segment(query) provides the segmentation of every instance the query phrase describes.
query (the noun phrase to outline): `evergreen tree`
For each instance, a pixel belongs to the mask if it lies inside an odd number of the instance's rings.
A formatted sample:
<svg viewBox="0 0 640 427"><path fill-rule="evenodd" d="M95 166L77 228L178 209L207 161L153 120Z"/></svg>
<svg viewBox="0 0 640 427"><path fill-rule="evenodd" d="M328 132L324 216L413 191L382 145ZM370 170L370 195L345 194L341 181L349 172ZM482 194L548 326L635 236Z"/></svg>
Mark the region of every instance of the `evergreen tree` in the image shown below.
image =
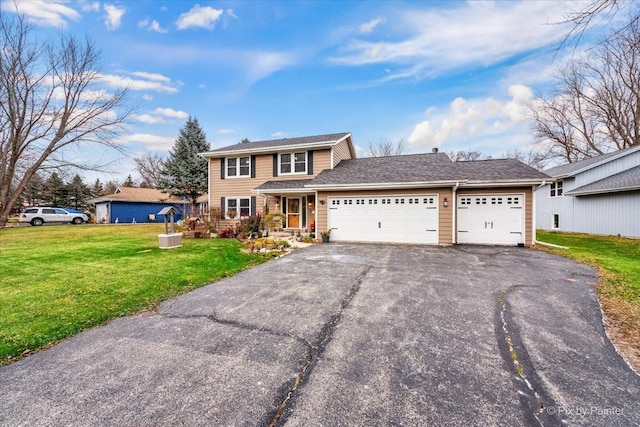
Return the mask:
<svg viewBox="0 0 640 427"><path fill-rule="evenodd" d="M133 180L131 175L128 175L126 179L122 185L122 186L127 187L135 187L135 184Z"/></svg>
<svg viewBox="0 0 640 427"><path fill-rule="evenodd" d="M27 202L32 206L38 206L42 204L44 200L45 185L45 181L41 174L37 173L36 172L30 180L26 187L22 197Z"/></svg>
<svg viewBox="0 0 640 427"><path fill-rule="evenodd" d="M105 195L105 191L103 186L99 178L97 178L91 190L91 193L92 197L99 197Z"/></svg>
<svg viewBox="0 0 640 427"><path fill-rule="evenodd" d="M77 173L72 180L67 186L67 193L69 197L70 203L69 207L73 207L75 209L86 210L89 206L88 200L91 194L90 190L81 177Z"/></svg>
<svg viewBox="0 0 640 427"><path fill-rule="evenodd" d="M161 188L168 192L186 197L191 203L192 208L191 212L195 214L196 199L208 191L208 181L207 161L197 154L208 151L210 147L205 135L196 118L190 117L182 129L170 153L169 159L165 162L162 179L160 181Z"/></svg>
<svg viewBox="0 0 640 427"><path fill-rule="evenodd" d="M43 194L44 203L50 206L64 206L68 205L69 199L66 186L64 182L57 172L53 172L45 182Z"/></svg>

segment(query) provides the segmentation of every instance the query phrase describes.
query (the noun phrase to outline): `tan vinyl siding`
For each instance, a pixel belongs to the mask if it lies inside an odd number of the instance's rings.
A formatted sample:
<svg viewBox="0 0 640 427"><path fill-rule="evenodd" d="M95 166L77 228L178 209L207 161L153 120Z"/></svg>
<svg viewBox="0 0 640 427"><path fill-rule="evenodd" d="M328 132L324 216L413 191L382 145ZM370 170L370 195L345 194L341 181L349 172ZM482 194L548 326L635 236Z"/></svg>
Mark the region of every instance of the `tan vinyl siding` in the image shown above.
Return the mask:
<svg viewBox="0 0 640 427"><path fill-rule="evenodd" d="M525 244L530 247L533 243L533 229L532 231L533 223L532 219L533 217L533 202L532 187L514 187L512 188L491 188L469 189L459 189L457 193L458 196L465 195L497 194L525 194Z"/></svg>
<svg viewBox="0 0 640 427"><path fill-rule="evenodd" d="M318 223L316 228L318 232L326 231L327 227L329 206L327 202L327 197L346 197L360 195L363 197L370 197L392 195L416 195L421 194L438 195L438 245L452 245L452 211L453 203L451 202L452 192L451 188L427 188L425 189L404 189L392 190L370 191L327 191L319 192L318 196L319 202L317 205ZM444 198L447 198L449 205L447 208L443 207ZM320 202L324 200L324 205Z"/></svg>
<svg viewBox="0 0 640 427"><path fill-rule="evenodd" d="M333 149L333 167L335 167L340 161L353 158L352 157L348 142L348 138L336 145Z"/></svg>
<svg viewBox="0 0 640 427"><path fill-rule="evenodd" d="M256 165L255 178L241 177L243 178L226 178L222 180L220 171L221 163L220 158L209 159L210 174L209 191L210 191L211 207L220 207L221 197L247 197L256 196L257 212L262 212L264 203L264 198L260 195L256 195L252 190L267 181L280 180L293 180L310 179L315 176L323 170L329 168L331 163L331 149L315 150L313 156L313 175L303 174L285 175L273 176L273 153L256 156ZM270 210L275 209L275 201L270 201ZM224 222L234 223L234 221L221 221Z"/></svg>

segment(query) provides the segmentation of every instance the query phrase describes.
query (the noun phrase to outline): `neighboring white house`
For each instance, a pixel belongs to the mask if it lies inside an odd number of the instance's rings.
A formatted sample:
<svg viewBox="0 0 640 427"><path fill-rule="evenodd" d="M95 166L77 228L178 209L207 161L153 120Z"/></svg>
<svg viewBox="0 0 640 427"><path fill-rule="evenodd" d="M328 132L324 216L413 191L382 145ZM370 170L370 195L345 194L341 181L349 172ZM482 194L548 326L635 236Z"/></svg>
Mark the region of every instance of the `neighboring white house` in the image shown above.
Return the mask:
<svg viewBox="0 0 640 427"><path fill-rule="evenodd" d="M538 229L606 235L617 235L640 238L640 144L626 149L545 170L545 173L554 178L554 182L541 186L536 192L536 225Z"/></svg>

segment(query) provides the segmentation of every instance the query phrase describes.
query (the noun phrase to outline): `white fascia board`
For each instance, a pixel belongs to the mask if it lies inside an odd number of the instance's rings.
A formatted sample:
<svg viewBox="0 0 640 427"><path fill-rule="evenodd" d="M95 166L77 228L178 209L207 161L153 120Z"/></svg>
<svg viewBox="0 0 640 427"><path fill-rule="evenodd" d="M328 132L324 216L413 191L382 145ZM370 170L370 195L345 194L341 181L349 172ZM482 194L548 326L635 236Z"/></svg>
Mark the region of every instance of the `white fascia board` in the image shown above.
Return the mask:
<svg viewBox="0 0 640 427"><path fill-rule="evenodd" d="M314 191L306 188L284 189L253 189L251 193L262 194L275 194L275 195L284 193L291 194L309 194Z"/></svg>
<svg viewBox="0 0 640 427"><path fill-rule="evenodd" d="M201 156L208 159L230 156L239 156L257 154L261 154L285 152L299 151L300 150L314 148L330 148L334 146L343 139L336 141L326 141L302 144L295 144L278 146L266 147L244 150L237 150L221 151L200 153Z"/></svg>
<svg viewBox="0 0 640 427"><path fill-rule="evenodd" d="M412 182L406 183L402 182L396 183L373 183L351 184L335 184L313 185L305 185L305 189L312 189L318 191L328 191L335 190L339 191L358 190L378 190L393 189L416 188L428 188L451 187L455 186L458 181L430 181L426 182Z"/></svg>
<svg viewBox="0 0 640 427"><path fill-rule="evenodd" d="M546 179L538 179L534 180L528 179L526 180L511 180L505 181L493 180L481 181L461 182L460 187L470 188L483 187L503 187L526 186L539 185L546 181L547 184L552 180Z"/></svg>
<svg viewBox="0 0 640 427"><path fill-rule="evenodd" d="M582 196L600 194L616 193L629 191L640 190L640 184L635 186L621 187L606 189L587 191L569 191L563 194L567 195L576 196Z"/></svg>

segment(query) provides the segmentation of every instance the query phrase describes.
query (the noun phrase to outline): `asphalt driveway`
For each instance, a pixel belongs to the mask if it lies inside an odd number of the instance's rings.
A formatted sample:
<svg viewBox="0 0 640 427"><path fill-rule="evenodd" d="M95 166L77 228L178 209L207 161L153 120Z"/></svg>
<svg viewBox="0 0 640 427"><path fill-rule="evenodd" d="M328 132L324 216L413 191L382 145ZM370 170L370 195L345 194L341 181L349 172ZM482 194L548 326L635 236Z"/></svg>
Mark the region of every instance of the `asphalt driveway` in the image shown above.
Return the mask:
<svg viewBox="0 0 640 427"><path fill-rule="evenodd" d="M157 312L119 319L8 366L0 368L0 425L137 425L295 426L448 425L596 425L619 426L640 425L640 379L615 351L604 332L601 314L593 289L595 270L572 261L523 248L460 247L450 248L391 245L356 245L328 244L304 249L162 304Z"/></svg>

